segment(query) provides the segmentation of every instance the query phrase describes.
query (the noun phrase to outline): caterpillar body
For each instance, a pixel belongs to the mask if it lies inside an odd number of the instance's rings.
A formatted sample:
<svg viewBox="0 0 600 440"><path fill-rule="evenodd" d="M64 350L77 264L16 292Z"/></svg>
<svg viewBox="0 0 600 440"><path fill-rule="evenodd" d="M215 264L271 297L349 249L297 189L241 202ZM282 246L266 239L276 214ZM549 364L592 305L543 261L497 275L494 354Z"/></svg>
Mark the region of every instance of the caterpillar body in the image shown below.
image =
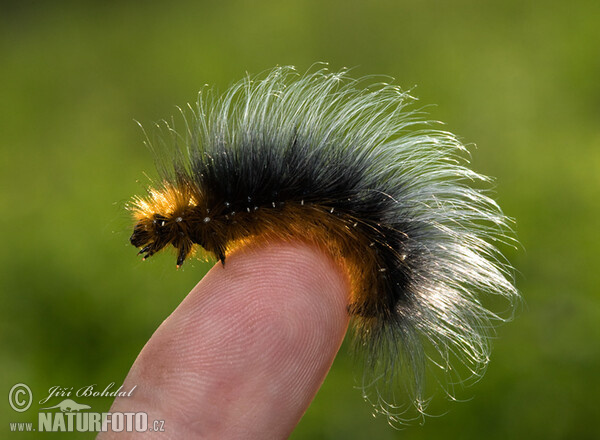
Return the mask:
<svg viewBox="0 0 600 440"><path fill-rule="evenodd" d="M424 375L426 361L452 376L451 362L460 361L477 376L489 359L488 338L492 322L501 318L481 304L481 295L494 294L512 300L518 296L511 277L511 268L492 242L510 240L509 222L496 203L473 182L489 180L466 167L466 149L453 134L432 128L419 111L409 109L414 99L394 85L351 79L346 72L328 73L325 69L300 75L292 68L280 67L259 78L245 78L220 97L210 90L201 93L195 106L184 112L185 131L178 134L170 124L166 124L173 166L163 166L161 180L129 204L136 224L130 241L147 258L171 244L176 250L178 267L193 253L213 255L224 264L231 250L252 242L274 240L301 240L322 248L346 270L352 283L348 311L353 317L356 347L365 354L364 395L393 420L399 419L393 391L385 391L401 381L419 411L425 410Z"/></svg>

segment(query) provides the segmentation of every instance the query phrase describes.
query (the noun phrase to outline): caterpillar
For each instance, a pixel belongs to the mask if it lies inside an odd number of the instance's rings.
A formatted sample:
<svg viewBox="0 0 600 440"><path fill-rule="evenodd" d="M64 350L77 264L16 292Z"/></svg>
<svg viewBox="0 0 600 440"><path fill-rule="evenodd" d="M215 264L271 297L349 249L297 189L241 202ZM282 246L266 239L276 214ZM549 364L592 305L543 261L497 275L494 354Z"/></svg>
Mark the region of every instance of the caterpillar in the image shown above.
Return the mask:
<svg viewBox="0 0 600 440"><path fill-rule="evenodd" d="M135 224L130 241L146 259L170 245L176 249L176 266L181 266L190 255L213 256L225 265L228 253L248 243L274 239L306 241L323 249L348 272L352 284L348 309L353 319L354 343L365 364L362 386L365 398L392 420L400 420L402 411L393 391L399 383L421 414L427 403L425 381L428 365L453 381L456 362L465 366L468 372L478 378L489 360L489 338L493 323L504 318L483 305L484 297L496 294L512 303L519 296L513 282L512 268L495 246L497 242L512 243L510 221L483 187L491 180L469 169L467 148L451 133L435 128L438 124L424 118L422 109L413 109L415 99L397 86L368 78L352 79L346 70L331 73L325 69L299 74L291 67L278 67L259 77L248 77L230 87L221 97L209 87L199 93L196 105L181 111L185 129L178 133L171 122L162 124L161 149L171 162L159 166L161 179L129 203Z"/></svg>

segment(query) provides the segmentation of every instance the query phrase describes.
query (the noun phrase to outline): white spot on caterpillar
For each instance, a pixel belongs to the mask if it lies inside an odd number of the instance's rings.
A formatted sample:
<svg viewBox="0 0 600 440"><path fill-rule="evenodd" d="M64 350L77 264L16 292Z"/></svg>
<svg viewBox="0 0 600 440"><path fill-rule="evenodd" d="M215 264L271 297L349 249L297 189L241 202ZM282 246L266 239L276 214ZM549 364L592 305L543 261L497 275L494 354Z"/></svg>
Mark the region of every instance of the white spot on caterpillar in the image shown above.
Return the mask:
<svg viewBox="0 0 600 440"><path fill-rule="evenodd" d="M230 207L230 203L226 201L224 204L225 207Z"/></svg>
<svg viewBox="0 0 600 440"><path fill-rule="evenodd" d="M387 269L385 268L379 268L379 272L386 272Z"/></svg>
<svg viewBox="0 0 600 440"><path fill-rule="evenodd" d="M254 206L254 211L257 211L259 209L258 206Z"/></svg>
<svg viewBox="0 0 600 440"><path fill-rule="evenodd" d="M359 225L358 224L356 221L353 225L354 229L355 228Z"/></svg>
<svg viewBox="0 0 600 440"><path fill-rule="evenodd" d="M369 245L370 247L374 247L375 246L375 242L371 242Z"/></svg>
<svg viewBox="0 0 600 440"><path fill-rule="evenodd" d="M251 212L250 207L247 207L247 212L250 213Z"/></svg>
<svg viewBox="0 0 600 440"><path fill-rule="evenodd" d="M178 217L174 220L179 223L180 222L182 221L182 217L178 216L180 217Z"/></svg>
<svg viewBox="0 0 600 440"><path fill-rule="evenodd" d="M211 218L210 220L210 217L205 217L203 221L205 222L203 223L207 223L210 222Z"/></svg>
<svg viewBox="0 0 600 440"><path fill-rule="evenodd" d="M275 208L276 206L275 202L272 202L272 207Z"/></svg>
<svg viewBox="0 0 600 440"><path fill-rule="evenodd" d="M302 199L300 203L303 207L304 204L304 200Z"/></svg>
<svg viewBox="0 0 600 440"><path fill-rule="evenodd" d="M334 208L331 208L330 211L330 213L333 213L334 212Z"/></svg>

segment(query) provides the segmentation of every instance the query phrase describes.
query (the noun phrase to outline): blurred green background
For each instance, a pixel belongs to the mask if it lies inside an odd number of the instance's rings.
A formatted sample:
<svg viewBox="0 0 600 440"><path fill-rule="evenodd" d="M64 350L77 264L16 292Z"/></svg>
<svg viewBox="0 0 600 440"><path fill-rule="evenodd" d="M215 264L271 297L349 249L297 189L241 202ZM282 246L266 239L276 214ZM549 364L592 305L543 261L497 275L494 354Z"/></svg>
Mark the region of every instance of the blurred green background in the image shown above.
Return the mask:
<svg viewBox="0 0 600 440"><path fill-rule="evenodd" d="M128 241L131 225L123 204L154 175L153 160L134 118L147 126L176 112L175 107L193 101L204 83L224 88L247 72L258 73L275 65L294 65L302 72L318 61L328 61L332 70L354 66L353 75L388 74L420 99L434 117L472 146L474 169L497 178L496 196L506 213L515 219L523 249L503 249L518 270L517 282L526 302L515 321L499 329L489 370L483 380L458 394L467 401L454 404L439 398L430 411L445 416L428 418L425 424L394 431L383 418L373 418L356 389L348 350L344 347L318 396L293 435L293 439L597 438L600 384L600 222L600 1L587 1L357 1L270 1L74 2L2 2L0 9L0 139L1 217L0 286L0 391L4 394L0 423L0 438L37 438L41 435L9 434L8 422L36 420L37 403L26 413L13 412L6 397L13 384L25 381L39 399L49 387L120 384L145 341L209 268L198 261L175 272L172 255L161 255L142 264ZM97 411L108 410L112 399L79 399ZM74 432L60 438L94 438Z"/></svg>

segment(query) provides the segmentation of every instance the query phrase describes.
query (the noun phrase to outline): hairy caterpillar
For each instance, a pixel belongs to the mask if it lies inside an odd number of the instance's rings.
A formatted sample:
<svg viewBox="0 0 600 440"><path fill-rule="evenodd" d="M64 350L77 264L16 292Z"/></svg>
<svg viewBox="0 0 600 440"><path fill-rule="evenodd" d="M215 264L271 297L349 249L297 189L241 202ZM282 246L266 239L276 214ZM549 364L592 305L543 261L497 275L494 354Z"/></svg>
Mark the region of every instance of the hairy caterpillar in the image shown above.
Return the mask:
<svg viewBox="0 0 600 440"><path fill-rule="evenodd" d="M174 165L163 168L160 182L129 204L136 223L130 241L146 259L171 244L176 250L178 267L194 252L212 255L225 264L228 252L251 241L277 239L305 240L324 249L346 269L352 281L349 310L353 317L356 345L366 356L365 394L379 410L395 421L400 418L393 391L386 392L412 372L405 387L420 412L425 408L424 375L426 359L452 377L451 361L459 360L476 376L487 363L489 354L488 335L493 320L501 319L481 304L480 294L497 294L510 300L517 297L508 265L491 242L509 240L507 220L496 203L472 183L489 180L465 167L465 147L450 133L431 128L418 111L408 109L413 98L390 84L363 85L365 80L352 80L345 72L329 73L324 70L299 75L291 68L275 68L262 78L242 80L218 98L211 90L200 94L196 106L184 111L185 131L178 134L170 124L165 124Z"/></svg>

